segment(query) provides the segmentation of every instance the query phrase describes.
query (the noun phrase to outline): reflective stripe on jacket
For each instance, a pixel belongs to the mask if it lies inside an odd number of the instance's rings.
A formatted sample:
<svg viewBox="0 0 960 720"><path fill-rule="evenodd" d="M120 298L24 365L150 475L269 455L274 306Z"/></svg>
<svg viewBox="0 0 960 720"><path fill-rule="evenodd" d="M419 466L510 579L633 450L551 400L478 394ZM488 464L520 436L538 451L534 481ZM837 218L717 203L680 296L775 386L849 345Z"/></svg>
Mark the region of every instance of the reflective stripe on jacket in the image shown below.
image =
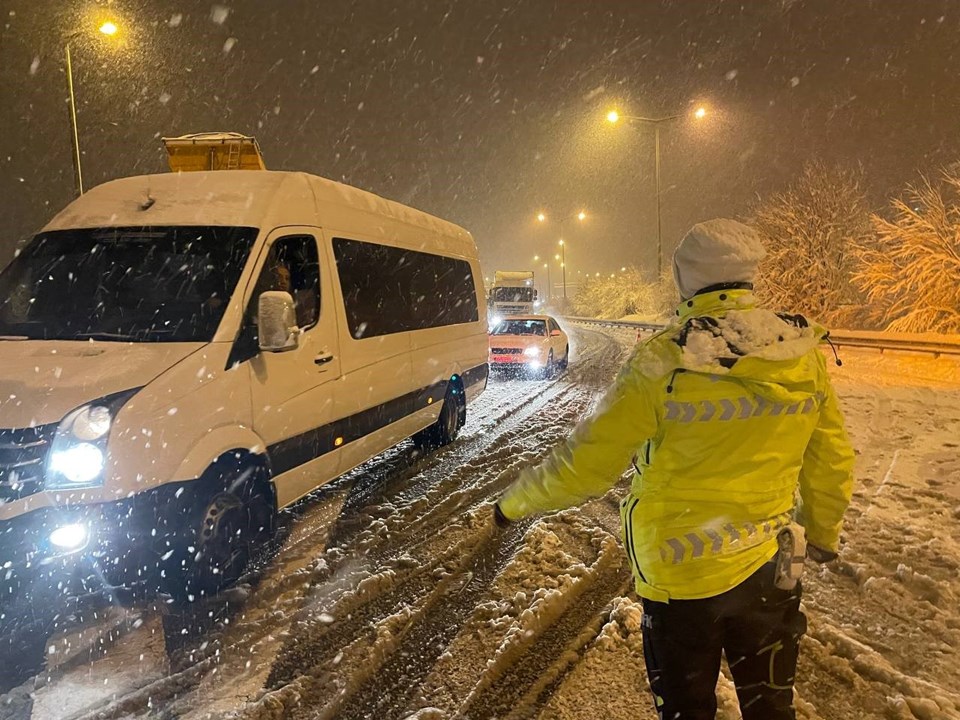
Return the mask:
<svg viewBox="0 0 960 720"><path fill-rule="evenodd" d="M736 587L776 553L778 531L798 514L810 543L836 551L841 523L852 489L853 453L818 344L826 332L798 317L781 316L755 307L750 291L732 290L699 295L679 307L677 322L637 347L596 411L541 466L525 470L499 501L508 519L568 507L609 490L632 461L635 469L631 490L620 505L625 545L640 596L661 601L710 597Z"/></svg>

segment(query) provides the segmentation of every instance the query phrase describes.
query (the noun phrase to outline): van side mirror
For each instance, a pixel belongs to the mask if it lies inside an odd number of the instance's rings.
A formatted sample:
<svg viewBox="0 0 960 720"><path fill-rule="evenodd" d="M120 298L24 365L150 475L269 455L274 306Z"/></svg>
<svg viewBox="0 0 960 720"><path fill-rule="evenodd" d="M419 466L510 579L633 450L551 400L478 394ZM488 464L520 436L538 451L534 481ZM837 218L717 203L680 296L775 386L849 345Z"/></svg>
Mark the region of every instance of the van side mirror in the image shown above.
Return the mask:
<svg viewBox="0 0 960 720"><path fill-rule="evenodd" d="M299 329L297 325L294 301L290 293L282 291L266 291L260 294L258 305L258 325L259 347L261 351L274 352L280 352L294 349L298 347L299 339Z"/></svg>

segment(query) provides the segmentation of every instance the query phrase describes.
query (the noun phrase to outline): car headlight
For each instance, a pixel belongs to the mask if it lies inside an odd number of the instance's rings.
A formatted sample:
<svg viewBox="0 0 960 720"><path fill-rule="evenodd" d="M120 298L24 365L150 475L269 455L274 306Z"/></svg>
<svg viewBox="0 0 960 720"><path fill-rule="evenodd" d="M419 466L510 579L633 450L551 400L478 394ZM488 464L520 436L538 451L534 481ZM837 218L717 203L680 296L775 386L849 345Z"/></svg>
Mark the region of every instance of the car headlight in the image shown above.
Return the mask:
<svg viewBox="0 0 960 720"><path fill-rule="evenodd" d="M524 356L533 358L538 357L541 353L541 348L535 346L526 348L523 352Z"/></svg>
<svg viewBox="0 0 960 720"><path fill-rule="evenodd" d="M103 472L106 462L107 439L116 414L126 401L137 392L138 388L111 395L81 407L71 412L60 422L47 458L44 487L49 490L67 490L94 487L103 485Z"/></svg>

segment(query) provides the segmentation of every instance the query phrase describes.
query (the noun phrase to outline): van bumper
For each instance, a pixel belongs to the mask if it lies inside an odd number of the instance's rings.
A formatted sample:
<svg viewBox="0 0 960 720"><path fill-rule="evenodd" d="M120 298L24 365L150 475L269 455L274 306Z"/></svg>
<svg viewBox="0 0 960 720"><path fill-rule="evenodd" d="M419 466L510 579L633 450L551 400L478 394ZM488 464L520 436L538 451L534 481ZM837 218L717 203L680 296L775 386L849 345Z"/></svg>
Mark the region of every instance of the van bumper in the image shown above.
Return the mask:
<svg viewBox="0 0 960 720"><path fill-rule="evenodd" d="M95 592L111 586L130 585L149 580L153 572L161 569L175 537L183 537L185 512L196 498L200 483L193 481L160 486L119 501L93 504L42 508L0 522L0 617L0 633L23 614L32 615L41 607L54 611L73 595Z"/></svg>

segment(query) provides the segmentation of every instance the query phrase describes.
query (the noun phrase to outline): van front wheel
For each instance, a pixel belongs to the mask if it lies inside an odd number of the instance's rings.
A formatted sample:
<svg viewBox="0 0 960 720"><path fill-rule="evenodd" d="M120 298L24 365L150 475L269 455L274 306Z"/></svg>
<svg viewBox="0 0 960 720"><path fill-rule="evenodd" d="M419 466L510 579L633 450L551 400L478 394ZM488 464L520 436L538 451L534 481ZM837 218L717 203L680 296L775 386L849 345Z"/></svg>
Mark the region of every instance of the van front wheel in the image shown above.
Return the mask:
<svg viewBox="0 0 960 720"><path fill-rule="evenodd" d="M451 383L447 389L438 419L434 424L415 434L413 440L416 446L422 450L431 450L447 445L455 441L465 418L465 405L463 391L456 385Z"/></svg>
<svg viewBox="0 0 960 720"><path fill-rule="evenodd" d="M192 514L188 545L177 554L180 560L179 567L165 571L164 590L176 600L190 602L214 595L233 584L240 578L259 547L269 536L274 524L274 508L266 489L267 485L265 469L248 466L224 473L224 468L210 468L218 475L211 491L196 506Z"/></svg>

